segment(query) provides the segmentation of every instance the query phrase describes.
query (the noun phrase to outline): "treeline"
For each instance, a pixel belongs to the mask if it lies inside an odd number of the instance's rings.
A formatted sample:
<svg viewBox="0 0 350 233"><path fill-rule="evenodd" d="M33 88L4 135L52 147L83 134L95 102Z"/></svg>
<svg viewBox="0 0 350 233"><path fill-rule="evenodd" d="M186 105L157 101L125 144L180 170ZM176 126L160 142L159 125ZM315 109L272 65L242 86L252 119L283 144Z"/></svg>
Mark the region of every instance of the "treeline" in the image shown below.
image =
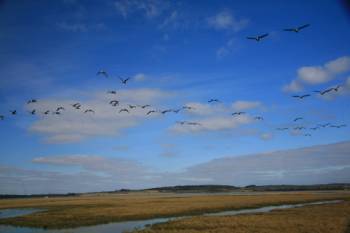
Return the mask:
<svg viewBox="0 0 350 233"><path fill-rule="evenodd" d="M262 185L264 186L250 185L243 188L250 191L317 191L338 190L350 190L350 184L346 183L337 183L333 184L326 184L306 185Z"/></svg>
<svg viewBox="0 0 350 233"><path fill-rule="evenodd" d="M41 198L63 197L77 196L81 194L75 193L68 193L66 194L39 194L21 195L4 194L0 194L0 199L11 198Z"/></svg>
<svg viewBox="0 0 350 233"><path fill-rule="evenodd" d="M155 188L145 189L145 191L150 191L169 192L224 192L237 191L241 188L235 186L225 185L185 185L183 186L173 186L161 187Z"/></svg>

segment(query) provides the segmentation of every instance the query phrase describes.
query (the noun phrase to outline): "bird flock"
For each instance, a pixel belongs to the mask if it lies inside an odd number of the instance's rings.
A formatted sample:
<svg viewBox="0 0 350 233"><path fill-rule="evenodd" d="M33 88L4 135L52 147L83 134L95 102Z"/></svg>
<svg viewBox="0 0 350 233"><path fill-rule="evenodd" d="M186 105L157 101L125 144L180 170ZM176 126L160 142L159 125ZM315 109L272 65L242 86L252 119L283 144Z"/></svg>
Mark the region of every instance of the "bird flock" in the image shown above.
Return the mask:
<svg viewBox="0 0 350 233"><path fill-rule="evenodd" d="M196 111L195 107L187 105L176 108L163 109L161 110L155 108L149 104L142 105L134 104L127 104L123 103L123 108L119 99L114 98L107 103L112 107L122 107L116 110L118 114L129 114L135 109L139 108L145 110L145 115L150 115L158 113L163 115L171 113L179 114L182 111ZM328 122L326 123L320 123L310 127L301 124L290 127L279 127L274 130L285 131L290 130L304 132L300 134L308 137L312 136L310 132L326 128L342 128L348 126L345 124L333 124ZM54 109L46 110L43 112L38 112L35 106L39 101L36 99L31 99L27 101L27 105L31 107L31 111L27 112L31 115L35 115L39 114L46 115L52 114L55 115L59 115L63 114L66 108L62 106L58 106ZM95 114L95 109L85 108L80 102L70 103L70 107L85 114ZM316 95L324 96L333 92L337 92L342 88L342 84L323 90L316 90L312 92ZM182 120L175 123L183 126L187 125L195 127L200 127L204 124L200 122L188 121ZM269 33L265 33L260 35L247 37L247 39L259 42L269 36ZM310 24L305 24L299 27L283 29L285 31L298 33L302 30L310 26ZM96 76L107 78L113 77L104 69L100 69L96 74ZM297 99L301 101L314 95L312 94L306 93L301 95L293 95L292 98ZM117 77L122 85L126 85L133 79L130 77L121 77ZM304 117L298 116L293 119L290 123L298 124L304 122ZM230 114L233 117L238 117L249 113L242 111L237 111ZM217 104L222 102L218 99L212 98L207 101L208 104ZM105 93L112 96L117 96L117 90L109 90ZM265 120L263 116L255 116L252 118L256 121L263 121ZM19 114L17 110L13 109L9 111L9 115L12 116ZM0 114L0 121L4 121L7 116Z"/></svg>

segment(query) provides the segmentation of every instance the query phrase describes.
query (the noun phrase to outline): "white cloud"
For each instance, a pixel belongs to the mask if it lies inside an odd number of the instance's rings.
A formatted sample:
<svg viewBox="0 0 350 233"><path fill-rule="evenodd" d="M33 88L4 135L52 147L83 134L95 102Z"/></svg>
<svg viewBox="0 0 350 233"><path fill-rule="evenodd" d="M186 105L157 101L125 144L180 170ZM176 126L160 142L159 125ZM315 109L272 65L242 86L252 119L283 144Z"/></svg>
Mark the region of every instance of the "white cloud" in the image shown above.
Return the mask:
<svg viewBox="0 0 350 233"><path fill-rule="evenodd" d="M221 59L228 55L235 49L235 45L237 44L237 40L234 38L232 38L228 40L225 45L221 47L218 50L217 48L216 54L217 58Z"/></svg>
<svg viewBox="0 0 350 233"><path fill-rule="evenodd" d="M238 19L228 10L224 10L207 19L208 23L209 26L215 29L220 30L232 30L237 32L246 27L249 21L246 19Z"/></svg>
<svg viewBox="0 0 350 233"><path fill-rule="evenodd" d="M66 143L79 141L90 137L103 136L112 136L119 135L123 129L135 126L147 119L155 117L158 115L147 116L146 114L149 109L136 108L131 110L129 109L130 113L118 113L121 108L129 108L127 104L138 105L148 104L155 105L171 95L156 89L130 89L126 90L118 91L116 96L109 95L104 92L100 92L90 99L84 101L80 101L76 99L67 100L47 99L40 100L36 105L37 112L42 112L49 110L54 111L59 105L65 108L61 115L41 115L35 123L30 127L30 131L37 133L44 134L48 143ZM107 103L113 99L118 99L120 102L120 106L114 107ZM74 109L71 104L79 102L83 105L81 110ZM82 113L87 109L93 109L96 113Z"/></svg>
<svg viewBox="0 0 350 233"><path fill-rule="evenodd" d="M165 1L155 0L118 0L116 1L115 1L114 5L117 10L119 14L126 18L131 14L136 12L140 12L146 16L148 18L153 18L158 16L167 8L167 4Z"/></svg>
<svg viewBox="0 0 350 233"><path fill-rule="evenodd" d="M144 81L148 78L147 77L146 75L142 73L139 73L133 76L133 80L138 81Z"/></svg>
<svg viewBox="0 0 350 233"><path fill-rule="evenodd" d="M237 111L241 111L245 110L254 109L259 107L263 107L262 106L261 102L257 101L248 101L238 100L240 101L235 101L232 105L233 109Z"/></svg>
<svg viewBox="0 0 350 233"><path fill-rule="evenodd" d="M316 85L326 83L338 77L337 75L350 71L350 56L344 56L328 62L322 66L306 66L302 67L297 70L297 78L291 81L291 83L283 87L284 91L294 92L301 91L304 85Z"/></svg>
<svg viewBox="0 0 350 233"><path fill-rule="evenodd" d="M170 131L177 133L191 133L211 131L217 131L228 130L237 128L242 125L248 124L253 122L253 120L250 116L246 115L235 116L237 117L229 116L215 116L201 119L193 120L193 122L197 122L201 125L193 125L183 124L185 125L177 124L175 125L170 128Z"/></svg>
<svg viewBox="0 0 350 233"><path fill-rule="evenodd" d="M273 134L268 132L260 134L260 138L263 140L271 140L273 138Z"/></svg>

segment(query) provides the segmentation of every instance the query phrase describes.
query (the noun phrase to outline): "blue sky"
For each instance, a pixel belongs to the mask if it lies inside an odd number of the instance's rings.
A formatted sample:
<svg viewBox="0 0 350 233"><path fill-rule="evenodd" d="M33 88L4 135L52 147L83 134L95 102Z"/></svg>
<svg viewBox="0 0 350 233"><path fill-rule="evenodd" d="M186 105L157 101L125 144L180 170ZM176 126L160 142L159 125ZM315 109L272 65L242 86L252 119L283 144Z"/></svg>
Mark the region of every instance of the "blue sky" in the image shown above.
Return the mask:
<svg viewBox="0 0 350 233"><path fill-rule="evenodd" d="M117 188L138 188L165 185L195 183L219 183L243 185L253 183L277 183L275 179L261 181L260 175L243 177L239 180L202 178L187 171L191 168L221 159L245 157L273 151L294 151L299 148L327 145L333 147L350 140L349 128L350 60L350 14L339 1L180 1L134 0L82 1L77 0L47 1L6 1L0 1L0 112L5 118L0 124L0 193L23 193L23 186L31 186L31 181L41 188L31 190L27 187L25 192L95 191ZM129 113L117 113L128 104L151 104L151 109L160 110L192 106L194 110L185 110L175 113L147 115L145 110L139 107ZM319 177L318 183L344 181L350 177L335 178L334 169L322 164L327 172ZM348 124L340 129L328 127L313 131L308 128L327 122L337 125ZM341 85L339 91L320 96L312 91L325 89ZM83 110L93 108L96 114L86 114L71 107L74 102L81 102ZM53 111L59 106L67 108L60 116L41 114L47 110ZM305 24L311 24L299 33L285 32L284 28L296 27ZM245 38L269 32L269 36L258 42ZM290 127L305 126L306 130L277 131L278 127ZM278 183L301 183L299 176L293 180L281 177ZM336 171L350 168L350 159L338 165ZM299 100L290 96L311 92L311 97ZM201 126L179 125L175 121L199 122ZM114 98L120 100L121 106L114 108L107 103ZM126 86L120 83L118 76L132 77ZM100 68L110 73L108 78L95 75ZM99 181L100 185L82 184L85 179ZM238 118L230 116L235 111L247 112ZM219 98L220 103L208 104L210 98ZM38 103L27 105L27 99L36 98ZM116 96L107 95L107 90L117 90ZM36 108L39 114L32 116L27 112ZM301 122L293 123L294 117L304 117ZM254 116L264 116L264 121L255 121ZM9 114L12 109L19 111L15 117ZM258 160L251 160L255 167L259 166ZM317 156L313 156L314 164L319 164ZM49 183L40 183L45 178Z"/></svg>

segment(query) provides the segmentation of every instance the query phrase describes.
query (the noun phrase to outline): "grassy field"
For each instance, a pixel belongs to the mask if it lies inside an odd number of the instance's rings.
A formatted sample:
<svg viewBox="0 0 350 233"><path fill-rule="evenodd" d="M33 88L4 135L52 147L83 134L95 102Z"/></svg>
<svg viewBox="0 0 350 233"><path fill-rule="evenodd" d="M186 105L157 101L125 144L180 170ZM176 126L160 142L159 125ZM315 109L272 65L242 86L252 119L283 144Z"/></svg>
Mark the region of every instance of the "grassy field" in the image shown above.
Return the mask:
<svg viewBox="0 0 350 233"><path fill-rule="evenodd" d="M46 209L46 211L25 216L0 220L0 224L8 224L18 226L24 226L50 228L65 228L92 225L119 221L147 219L158 217L187 215L245 208L252 208L274 204L296 203L309 202L319 200L342 199L350 199L350 194L341 192L329 193L312 193L300 192L298 193L280 193L273 194L248 196L244 195L239 196L235 195L205 195L187 196L163 194L140 194L89 196L57 198L8 199L0 200L0 209L13 208L41 208Z"/></svg>
<svg viewBox="0 0 350 233"><path fill-rule="evenodd" d="M350 201L338 204L330 204L319 206L309 206L300 208L285 210L273 211L269 213L233 216L217 217L195 217L152 226L151 228L139 231L135 231L132 233L233 233L294 233L346 233L350 232Z"/></svg>

